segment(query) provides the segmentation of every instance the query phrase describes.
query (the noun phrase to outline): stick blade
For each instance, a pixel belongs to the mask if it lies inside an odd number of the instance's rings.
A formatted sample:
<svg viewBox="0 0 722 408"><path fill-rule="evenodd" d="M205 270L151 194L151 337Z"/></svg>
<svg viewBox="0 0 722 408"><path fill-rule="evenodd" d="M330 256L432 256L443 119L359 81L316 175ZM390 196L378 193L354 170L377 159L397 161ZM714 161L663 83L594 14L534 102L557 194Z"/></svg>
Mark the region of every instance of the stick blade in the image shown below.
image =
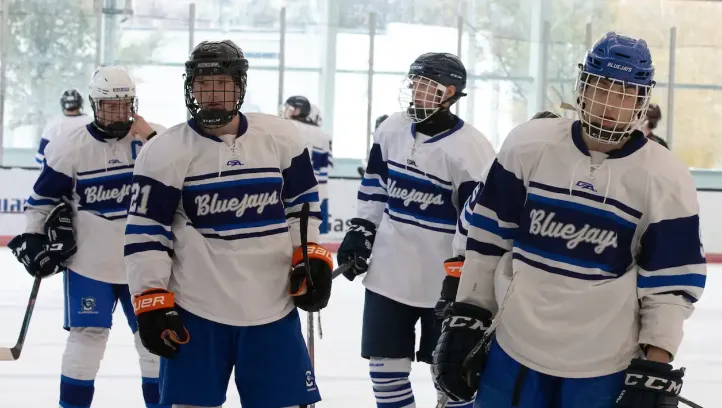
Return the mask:
<svg viewBox="0 0 722 408"><path fill-rule="evenodd" d="M17 360L20 356L21 349L19 349L15 347L11 348L0 348L0 361L13 361Z"/></svg>

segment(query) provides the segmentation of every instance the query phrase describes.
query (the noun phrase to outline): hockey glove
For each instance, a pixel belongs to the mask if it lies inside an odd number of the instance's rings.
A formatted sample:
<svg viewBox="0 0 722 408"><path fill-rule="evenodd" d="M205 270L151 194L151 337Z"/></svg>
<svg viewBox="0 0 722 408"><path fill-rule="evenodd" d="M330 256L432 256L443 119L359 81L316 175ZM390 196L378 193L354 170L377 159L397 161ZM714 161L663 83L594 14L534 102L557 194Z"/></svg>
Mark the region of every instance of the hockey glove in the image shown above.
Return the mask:
<svg viewBox="0 0 722 408"><path fill-rule="evenodd" d="M678 408L678 399L683 383L682 378L684 374L684 369L673 370L670 364L641 359L633 359L625 374L624 387L616 403L616 408Z"/></svg>
<svg viewBox="0 0 722 408"><path fill-rule="evenodd" d="M465 257L460 256L445 260L444 265L446 275L442 285L441 295L434 309L436 320L436 324L440 327L443 321L446 317L446 313L451 305L456 299L461 272Z"/></svg>
<svg viewBox="0 0 722 408"><path fill-rule="evenodd" d="M77 249L75 234L73 227L72 214L72 208L70 204L66 202L62 202L54 208L48 216L45 223L44 229L53 250L64 261L76 253Z"/></svg>
<svg viewBox="0 0 722 408"><path fill-rule="evenodd" d="M174 306L174 297L173 293L163 289L149 289L134 297L133 303L138 325L138 330L143 346L151 353L169 359L173 357L178 353L180 345L188 343L190 336Z"/></svg>
<svg viewBox="0 0 722 408"><path fill-rule="evenodd" d="M443 322L441 334L433 354L432 372L435 382L442 391L455 401L468 401L472 400L479 384L481 374L486 362L486 352L485 347L480 350L474 350L482 340L487 329L491 325L492 315L488 310L466 303L455 302L451 305L448 316ZM472 355L472 350L477 352Z"/></svg>
<svg viewBox="0 0 722 408"><path fill-rule="evenodd" d="M305 265L302 247L299 247L294 251L292 261L292 268L290 276L290 294L293 298L296 306L308 312L315 312L319 311L327 306L331 294L333 261L330 251L319 245L310 242L307 246L308 261L308 265Z"/></svg>
<svg viewBox="0 0 722 408"><path fill-rule="evenodd" d="M376 232L376 225L369 221L361 218L353 218L350 222L351 224L338 250L337 259L340 265L351 263L353 267L343 273L346 278L350 281L354 280L356 276L366 273L368 269L368 262L371 254Z"/></svg>

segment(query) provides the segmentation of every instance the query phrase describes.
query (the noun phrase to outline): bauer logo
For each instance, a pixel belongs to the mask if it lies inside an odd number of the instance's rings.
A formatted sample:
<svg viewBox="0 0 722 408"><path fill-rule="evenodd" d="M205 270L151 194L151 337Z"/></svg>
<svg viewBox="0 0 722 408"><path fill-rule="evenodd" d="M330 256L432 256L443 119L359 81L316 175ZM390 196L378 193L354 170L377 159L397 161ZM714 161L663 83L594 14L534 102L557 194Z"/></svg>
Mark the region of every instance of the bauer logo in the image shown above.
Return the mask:
<svg viewBox="0 0 722 408"><path fill-rule="evenodd" d="M607 67L608 67L622 71L627 72L632 72L632 67L610 62L608 62Z"/></svg>

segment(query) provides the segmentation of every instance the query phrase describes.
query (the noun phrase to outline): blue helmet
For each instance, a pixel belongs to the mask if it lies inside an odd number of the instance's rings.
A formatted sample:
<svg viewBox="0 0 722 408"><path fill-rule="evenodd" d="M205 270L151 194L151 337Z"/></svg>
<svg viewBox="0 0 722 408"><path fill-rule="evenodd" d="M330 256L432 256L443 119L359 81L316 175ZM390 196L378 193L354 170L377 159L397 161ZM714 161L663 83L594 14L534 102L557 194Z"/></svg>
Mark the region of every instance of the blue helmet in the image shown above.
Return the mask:
<svg viewBox="0 0 722 408"><path fill-rule="evenodd" d="M642 124L649 104L651 91L654 86L654 68L650 51L645 41L623 36L613 32L608 32L587 52L584 63L579 65L580 70L576 86L577 100L577 112L587 135L598 142L612 144L620 143Z"/></svg>
<svg viewBox="0 0 722 408"><path fill-rule="evenodd" d="M583 68L585 72L607 78L615 79L630 84L649 86L653 85L654 70L650 51L645 41L641 39L637 40L626 36L619 35L614 32L607 32L587 53Z"/></svg>
<svg viewBox="0 0 722 408"><path fill-rule="evenodd" d="M424 121L442 109L447 108L464 96L462 91L466 88L467 74L464 65L457 56L447 53L427 53L418 57L410 66L405 86L401 89L399 100L402 109L410 120L417 123ZM450 86L455 86L455 93L450 96L446 89Z"/></svg>

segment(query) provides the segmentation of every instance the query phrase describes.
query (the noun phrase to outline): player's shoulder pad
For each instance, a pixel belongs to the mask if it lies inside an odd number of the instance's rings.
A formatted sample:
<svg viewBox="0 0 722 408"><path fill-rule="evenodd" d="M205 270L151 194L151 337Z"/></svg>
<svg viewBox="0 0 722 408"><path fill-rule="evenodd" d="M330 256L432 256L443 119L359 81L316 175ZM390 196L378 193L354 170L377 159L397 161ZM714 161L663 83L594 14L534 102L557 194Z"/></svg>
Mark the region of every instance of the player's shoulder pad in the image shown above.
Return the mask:
<svg viewBox="0 0 722 408"><path fill-rule="evenodd" d="M500 154L509 150L524 149L528 148L532 149L536 149L543 144L552 144L560 142L565 139L571 137L571 130L574 120L563 118L546 118L542 119L531 120L524 122L512 129L504 141L500 150Z"/></svg>
<svg viewBox="0 0 722 408"><path fill-rule="evenodd" d="M185 122L172 127L152 138L144 144L135 162L135 169L142 168L146 171L152 171L167 167L173 164L184 157L192 153L192 148L190 141L192 131L187 123Z"/></svg>
<svg viewBox="0 0 722 408"><path fill-rule="evenodd" d="M157 123L149 122L148 121L149 126L155 131L157 135L156 136L161 134L168 130L169 129L164 126Z"/></svg>
<svg viewBox="0 0 722 408"><path fill-rule="evenodd" d="M95 140L90 134L86 127L87 126L79 126L73 130L55 135L55 136L48 144L45 150L45 155L46 159L50 157L69 159L86 144L94 142Z"/></svg>
<svg viewBox="0 0 722 408"><path fill-rule="evenodd" d="M244 113L248 122L248 134L260 135L262 137L271 137L278 146L293 150L297 150L302 151L305 145L298 127L292 121L272 115L258 112Z"/></svg>
<svg viewBox="0 0 722 408"><path fill-rule="evenodd" d="M381 123L374 133L374 143L382 143L382 141L389 137L393 137L399 133L411 133L411 122L403 112L397 112L392 114L385 120Z"/></svg>
<svg viewBox="0 0 722 408"><path fill-rule="evenodd" d="M457 131L449 137L449 145L453 147L461 156L477 159L487 160L491 161L496 154L491 143L485 135L471 124L464 122L463 126Z"/></svg>
<svg viewBox="0 0 722 408"><path fill-rule="evenodd" d="M696 186L688 166L671 151L658 143L651 140L647 140L639 155L640 161L637 165L643 167L659 185L671 195L696 195Z"/></svg>

